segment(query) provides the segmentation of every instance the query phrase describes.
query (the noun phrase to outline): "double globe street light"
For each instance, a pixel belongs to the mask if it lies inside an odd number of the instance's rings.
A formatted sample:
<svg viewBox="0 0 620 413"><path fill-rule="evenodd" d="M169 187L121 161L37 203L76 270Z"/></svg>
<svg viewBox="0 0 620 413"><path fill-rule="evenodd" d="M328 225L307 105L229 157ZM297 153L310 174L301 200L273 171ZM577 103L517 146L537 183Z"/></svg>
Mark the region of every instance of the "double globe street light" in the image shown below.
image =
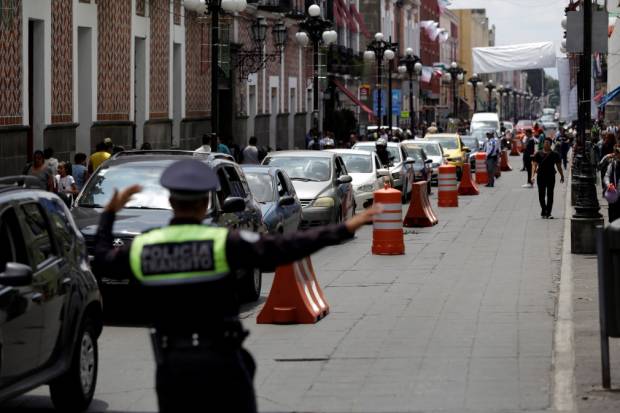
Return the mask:
<svg viewBox="0 0 620 413"><path fill-rule="evenodd" d="M413 105L413 75L419 76L422 72L423 66L419 57L415 55L412 48L407 48L405 52L405 56L400 59L402 64L398 67L398 72L402 74L407 73L409 80L409 108L411 123L410 127L412 134L416 127L416 112Z"/></svg>
<svg viewBox="0 0 620 413"><path fill-rule="evenodd" d="M472 87L473 91L473 97L474 105L473 110L475 114L477 111L477 88L479 84L482 84L482 79L477 75L479 74L474 73L468 80L468 85Z"/></svg>
<svg viewBox="0 0 620 413"><path fill-rule="evenodd" d="M332 22L321 17L321 8L318 4L313 4L308 7L308 17L299 24L301 30L296 35L296 40L300 46L305 47L311 41L313 45L313 67L314 71L313 84L313 123L314 127L320 129L322 125L319 124L319 76L320 72L319 63L319 48L321 43L327 46L334 44L337 40L337 31L331 30Z"/></svg>
<svg viewBox="0 0 620 413"><path fill-rule="evenodd" d="M485 86L485 88L487 92L487 110L488 112L492 112L492 106L493 93L496 88L496 87L492 79L490 79Z"/></svg>
<svg viewBox="0 0 620 413"><path fill-rule="evenodd" d="M392 104L391 87L391 62L396 56L395 51L397 43L391 43L391 35L388 41L384 41L384 35L380 32L375 34L374 40L369 43L363 56L366 61L377 61L377 83L378 123L379 130L382 125L382 90L381 86L382 82L382 65L384 60L387 60L389 64L388 69L388 122L390 133L392 124L391 117Z"/></svg>
<svg viewBox="0 0 620 413"><path fill-rule="evenodd" d="M256 73L265 66L268 61L274 62L277 60L281 61L287 38L287 29L284 21L279 21L273 26L272 31L273 41L276 50L272 53L265 53L264 48L264 44L266 39L268 23L264 17L258 17L253 22L250 28L250 36L254 45L252 49L247 50L243 49L239 51L237 55L238 59L237 61L238 75L239 80L246 80L251 73Z"/></svg>

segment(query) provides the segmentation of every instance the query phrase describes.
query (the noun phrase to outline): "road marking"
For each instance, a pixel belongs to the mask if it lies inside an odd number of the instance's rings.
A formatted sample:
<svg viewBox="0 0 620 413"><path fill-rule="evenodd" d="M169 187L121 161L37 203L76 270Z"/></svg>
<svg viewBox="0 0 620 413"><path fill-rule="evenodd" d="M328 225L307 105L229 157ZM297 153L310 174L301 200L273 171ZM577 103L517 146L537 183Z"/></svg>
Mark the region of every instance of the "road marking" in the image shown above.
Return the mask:
<svg viewBox="0 0 620 413"><path fill-rule="evenodd" d="M562 257L557 317L554 334L553 366L554 370L553 381L553 410L560 412L576 412L575 394L576 392L574 375L575 367L573 304L573 279L570 248L570 223L571 201L570 196L572 175L568 182L565 199L564 228L562 251Z"/></svg>

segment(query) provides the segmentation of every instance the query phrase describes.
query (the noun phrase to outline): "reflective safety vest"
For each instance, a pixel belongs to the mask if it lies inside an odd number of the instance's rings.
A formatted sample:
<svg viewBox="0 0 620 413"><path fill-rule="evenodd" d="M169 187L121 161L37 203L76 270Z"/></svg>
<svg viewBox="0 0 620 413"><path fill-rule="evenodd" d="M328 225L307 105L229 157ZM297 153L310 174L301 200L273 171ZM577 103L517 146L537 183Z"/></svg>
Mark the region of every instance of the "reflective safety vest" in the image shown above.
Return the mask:
<svg viewBox="0 0 620 413"><path fill-rule="evenodd" d="M229 232L226 228L212 227L200 225L172 225L162 228L153 230L137 236L132 242L130 250L130 266L135 277L142 285L175 285L214 281L222 278L229 274L230 269L226 256L226 240Z"/></svg>

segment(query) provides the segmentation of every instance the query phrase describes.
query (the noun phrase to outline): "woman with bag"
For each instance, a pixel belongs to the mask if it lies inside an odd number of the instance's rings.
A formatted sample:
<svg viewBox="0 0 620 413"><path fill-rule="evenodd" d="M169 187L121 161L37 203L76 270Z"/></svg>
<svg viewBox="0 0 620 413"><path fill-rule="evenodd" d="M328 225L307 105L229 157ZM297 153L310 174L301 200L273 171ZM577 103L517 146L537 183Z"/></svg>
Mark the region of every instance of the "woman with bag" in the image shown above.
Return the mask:
<svg viewBox="0 0 620 413"><path fill-rule="evenodd" d="M616 145L614 148L614 155L608 166L604 179L605 192L604 196L608 202L608 211L609 223L611 223L618 218L620 218L620 202L618 202L618 189L617 191L620 176L619 172L620 162L620 145Z"/></svg>

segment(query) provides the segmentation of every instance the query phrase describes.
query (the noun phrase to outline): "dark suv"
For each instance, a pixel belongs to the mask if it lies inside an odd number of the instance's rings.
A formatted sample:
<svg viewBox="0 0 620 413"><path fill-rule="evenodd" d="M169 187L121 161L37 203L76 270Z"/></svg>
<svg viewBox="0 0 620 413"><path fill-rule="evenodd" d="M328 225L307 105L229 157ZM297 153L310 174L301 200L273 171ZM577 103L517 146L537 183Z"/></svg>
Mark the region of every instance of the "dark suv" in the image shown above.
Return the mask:
<svg viewBox="0 0 620 413"><path fill-rule="evenodd" d="M199 154L188 151L155 151L128 151L119 153L101 165L76 198L72 212L80 230L86 239L89 253L93 254L95 236L102 208L109 200L115 188L119 189L138 183L143 187L142 192L134 196L123 210L118 213L113 230L114 235L113 246L118 247L130 241L137 235L149 229L167 225L172 216L172 211L168 200L169 192L159 184L159 179L164 169L176 161L189 157L201 159L215 170L220 182L220 190L210 194L209 209L203 223L256 232L265 232L260 207L254 200L242 169L225 154ZM261 271L252 268L238 273L240 297L247 301L254 301L259 298L262 281ZM101 273L101 285L104 296L117 294L118 298L126 294L133 296L132 288L128 289L129 280L112 280Z"/></svg>
<svg viewBox="0 0 620 413"><path fill-rule="evenodd" d="M32 188L37 181L31 177L0 178L0 402L28 391L40 385L49 384L52 399L58 411L69 412L85 410L91 402L96 386L98 359L97 340L102 330L102 302L96 280L90 269L85 243L68 209L58 195Z"/></svg>

